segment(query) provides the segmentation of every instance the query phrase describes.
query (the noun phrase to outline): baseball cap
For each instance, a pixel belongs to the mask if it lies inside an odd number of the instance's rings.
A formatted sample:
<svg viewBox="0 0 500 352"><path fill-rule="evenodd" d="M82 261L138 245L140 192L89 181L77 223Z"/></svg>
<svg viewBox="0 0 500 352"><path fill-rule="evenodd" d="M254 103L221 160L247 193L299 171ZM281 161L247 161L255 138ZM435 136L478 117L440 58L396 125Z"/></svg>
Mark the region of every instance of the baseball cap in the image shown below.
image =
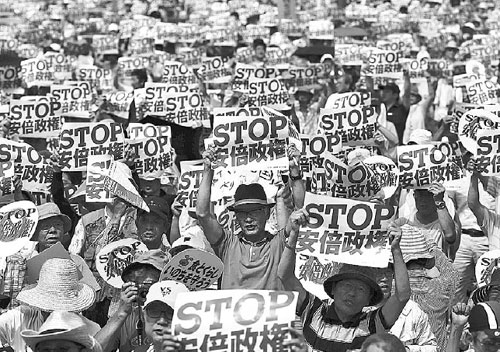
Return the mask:
<svg viewBox="0 0 500 352"><path fill-rule="evenodd" d="M150 288L147 294L146 299L144 303L144 308L148 308L146 307L153 302L158 301L166 304L173 309L174 309L177 296L180 294L189 292L185 285L179 282L171 280L165 280L153 284Z"/></svg>
<svg viewBox="0 0 500 352"><path fill-rule="evenodd" d="M489 335L493 337L500 337L500 303L493 301L487 301L489 302L479 303L473 307L471 311L468 319L470 332L484 331Z"/></svg>
<svg viewBox="0 0 500 352"><path fill-rule="evenodd" d="M153 267L161 272L170 259L171 258L160 249L151 250L146 252L140 253L135 257L133 262L126 267L123 271L121 276L123 280L128 274L132 271L144 265L148 265Z"/></svg>

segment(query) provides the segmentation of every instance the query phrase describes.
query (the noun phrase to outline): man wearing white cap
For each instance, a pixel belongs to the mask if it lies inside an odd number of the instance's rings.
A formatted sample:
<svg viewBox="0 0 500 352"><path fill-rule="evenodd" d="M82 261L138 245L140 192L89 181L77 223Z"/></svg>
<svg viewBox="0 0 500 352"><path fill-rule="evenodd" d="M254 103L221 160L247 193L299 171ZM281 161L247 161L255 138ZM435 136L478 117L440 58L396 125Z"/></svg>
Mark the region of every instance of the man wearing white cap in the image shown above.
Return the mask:
<svg viewBox="0 0 500 352"><path fill-rule="evenodd" d="M181 350L181 343L172 335L171 326L174 312L175 302L177 295L190 292L182 283L170 280L166 280L153 284L149 290L145 301L143 310L144 314L144 330L147 338L152 342L146 352L153 352ZM145 351L143 349L136 349L135 352Z"/></svg>

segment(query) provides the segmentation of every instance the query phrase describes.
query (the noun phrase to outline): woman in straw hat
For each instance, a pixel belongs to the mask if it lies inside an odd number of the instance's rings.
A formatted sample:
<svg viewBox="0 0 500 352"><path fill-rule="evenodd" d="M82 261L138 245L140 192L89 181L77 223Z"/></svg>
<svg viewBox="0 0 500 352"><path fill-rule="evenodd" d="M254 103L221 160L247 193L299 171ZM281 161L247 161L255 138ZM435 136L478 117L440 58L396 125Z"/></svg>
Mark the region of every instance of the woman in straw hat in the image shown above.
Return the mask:
<svg viewBox="0 0 500 352"><path fill-rule="evenodd" d="M54 311L42 325L38 331L32 330L25 330L21 332L21 336L29 347L36 352L54 351L79 352L102 352L101 345L92 337L92 332L84 319L81 315L74 313L62 311Z"/></svg>
<svg viewBox="0 0 500 352"><path fill-rule="evenodd" d="M27 287L20 292L16 299L24 304L1 315L0 316L0 344L11 347L16 351L29 351L24 341L18 333L23 330L38 330L52 311L60 310L74 312L81 312L89 308L95 300L95 291L89 286L80 281L80 274L75 263L71 259L51 258L43 264L40 271L38 283ZM83 317L93 335L100 330L99 325Z"/></svg>

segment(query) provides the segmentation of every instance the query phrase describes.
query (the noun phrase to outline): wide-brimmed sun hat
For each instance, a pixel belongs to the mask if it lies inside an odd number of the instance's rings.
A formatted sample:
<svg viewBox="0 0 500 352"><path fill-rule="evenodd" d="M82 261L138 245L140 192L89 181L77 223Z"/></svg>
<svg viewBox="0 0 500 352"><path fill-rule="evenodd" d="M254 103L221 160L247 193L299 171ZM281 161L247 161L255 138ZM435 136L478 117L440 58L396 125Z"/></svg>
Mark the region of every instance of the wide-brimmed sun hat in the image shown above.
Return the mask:
<svg viewBox="0 0 500 352"><path fill-rule="evenodd" d="M59 217L63 221L64 227L64 231L67 232L71 230L72 221L69 217L61 212L58 206L54 203L48 202L37 207L39 216L39 222L46 219L54 217Z"/></svg>
<svg viewBox="0 0 500 352"><path fill-rule="evenodd" d="M71 259L53 258L46 261L42 266L40 271L38 283L27 287L20 292L16 298L19 301L33 307L49 312L59 310L74 312L80 312L89 308L95 302L95 291L88 285L80 282L79 272L75 263Z"/></svg>
<svg viewBox="0 0 500 352"><path fill-rule="evenodd" d="M268 203L266 194L263 186L257 183L250 184L241 184L236 190L234 198L234 204L227 207L231 211L248 211L259 208L264 207L270 207L274 206L274 203Z"/></svg>
<svg viewBox="0 0 500 352"><path fill-rule="evenodd" d="M382 301L384 297L383 292L380 287L374 279L376 277L376 273L375 269L368 267L359 266L348 264L344 264L339 270L338 274L332 276L326 280L323 284L324 289L327 294L332 298L334 298L332 294L333 289L335 284L341 281L350 279L358 280L368 285L372 290L373 294L368 305L372 306L376 305Z"/></svg>
<svg viewBox="0 0 500 352"><path fill-rule="evenodd" d="M94 352L98 352L102 351L101 347L97 341L91 336L91 332L88 326L80 315L76 313L63 311L54 311L41 326L39 331L29 330L22 331L21 334L27 345L34 351L39 343L50 340L64 340L73 342L82 345L89 351Z"/></svg>

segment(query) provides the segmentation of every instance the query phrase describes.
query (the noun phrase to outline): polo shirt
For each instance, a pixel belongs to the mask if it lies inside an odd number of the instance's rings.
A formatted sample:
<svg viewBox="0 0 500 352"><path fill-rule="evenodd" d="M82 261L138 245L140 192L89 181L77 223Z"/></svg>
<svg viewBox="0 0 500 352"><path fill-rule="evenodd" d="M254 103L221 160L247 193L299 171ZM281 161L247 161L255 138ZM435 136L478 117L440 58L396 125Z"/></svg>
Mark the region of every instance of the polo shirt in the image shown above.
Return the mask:
<svg viewBox="0 0 500 352"><path fill-rule="evenodd" d="M286 237L284 228L273 235L267 232L267 238L259 244L252 244L243 238L240 233L236 234L226 231L220 240L212 246L216 254L222 261L224 265L224 271L222 277L221 289L251 289L274 290L285 290L278 276L278 265L285 246Z"/></svg>
<svg viewBox="0 0 500 352"><path fill-rule="evenodd" d="M391 122L395 125L398 136L400 146L403 145L403 140L406 123L409 111L403 104L398 101L387 110L387 120Z"/></svg>
<svg viewBox="0 0 500 352"><path fill-rule="evenodd" d="M350 322L342 322L338 317L334 308L333 302L328 300L323 301L308 292L307 296L302 305L297 311L297 315L301 317L304 337L308 346L308 351L329 352L333 351L340 352L358 350L369 335L377 333L386 332L391 328L386 323L381 312L381 308L366 312L361 312Z"/></svg>

